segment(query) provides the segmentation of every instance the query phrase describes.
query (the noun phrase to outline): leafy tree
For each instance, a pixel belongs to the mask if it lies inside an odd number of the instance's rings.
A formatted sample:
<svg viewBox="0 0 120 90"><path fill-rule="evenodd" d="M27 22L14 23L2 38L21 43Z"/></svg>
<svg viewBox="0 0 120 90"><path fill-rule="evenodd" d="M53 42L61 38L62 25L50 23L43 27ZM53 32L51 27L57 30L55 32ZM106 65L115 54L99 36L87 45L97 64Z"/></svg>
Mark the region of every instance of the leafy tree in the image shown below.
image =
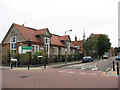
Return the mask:
<svg viewBox="0 0 120 90"><path fill-rule="evenodd" d="M120 53L120 47L116 47L114 48L115 52L116 53Z"/></svg>
<svg viewBox="0 0 120 90"><path fill-rule="evenodd" d="M90 38L92 39L87 39L83 44L83 49L86 51L87 55L91 55L92 56L93 55L93 51L96 51L97 38Z"/></svg>
<svg viewBox="0 0 120 90"><path fill-rule="evenodd" d="M101 57L104 53L105 52L106 52L110 49L111 45L110 40L107 35L100 35L98 38L97 43L97 47L96 45L97 49L97 54Z"/></svg>

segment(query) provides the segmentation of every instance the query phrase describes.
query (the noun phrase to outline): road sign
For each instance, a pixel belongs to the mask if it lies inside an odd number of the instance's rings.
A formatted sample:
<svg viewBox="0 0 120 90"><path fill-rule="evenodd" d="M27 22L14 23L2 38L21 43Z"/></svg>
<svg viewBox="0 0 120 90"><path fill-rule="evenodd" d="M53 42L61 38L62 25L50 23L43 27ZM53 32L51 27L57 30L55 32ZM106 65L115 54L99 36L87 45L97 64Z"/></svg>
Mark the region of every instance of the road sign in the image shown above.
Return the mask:
<svg viewBox="0 0 120 90"><path fill-rule="evenodd" d="M40 57L44 57L42 56L37 56Z"/></svg>
<svg viewBox="0 0 120 90"><path fill-rule="evenodd" d="M32 46L22 46L22 50L32 50Z"/></svg>
<svg viewBox="0 0 120 90"><path fill-rule="evenodd" d="M17 59L11 59L11 61L17 61Z"/></svg>
<svg viewBox="0 0 120 90"><path fill-rule="evenodd" d="M19 53L21 54L22 53L31 52L32 50L32 46L19 46Z"/></svg>

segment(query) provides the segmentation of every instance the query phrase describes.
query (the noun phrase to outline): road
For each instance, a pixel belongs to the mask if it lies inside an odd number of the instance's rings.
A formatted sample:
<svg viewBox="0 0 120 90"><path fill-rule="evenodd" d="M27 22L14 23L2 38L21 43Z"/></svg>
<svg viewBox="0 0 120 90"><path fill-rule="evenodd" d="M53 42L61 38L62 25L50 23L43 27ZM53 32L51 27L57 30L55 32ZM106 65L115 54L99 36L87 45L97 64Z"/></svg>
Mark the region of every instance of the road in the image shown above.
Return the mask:
<svg viewBox="0 0 120 90"><path fill-rule="evenodd" d="M111 64L114 59L115 58L109 58L108 60L98 61L97 60L93 62L87 63L83 63L75 65L67 66L59 68L47 69L43 69L25 70L6 70L8 69L2 70L2 87L5 88L118 88L118 77L107 75L103 74L104 70L111 67L113 65Z"/></svg>
<svg viewBox="0 0 120 90"><path fill-rule="evenodd" d="M79 64L66 66L64 67L60 67L63 69L77 69L88 70L97 71L95 70L105 72L109 67L109 70L112 70L112 67L113 63L112 65L113 61L114 61L116 65L117 60L116 62L115 57L109 57L108 59L96 60L93 62L87 62ZM120 62L119 61L119 63L120 63Z"/></svg>

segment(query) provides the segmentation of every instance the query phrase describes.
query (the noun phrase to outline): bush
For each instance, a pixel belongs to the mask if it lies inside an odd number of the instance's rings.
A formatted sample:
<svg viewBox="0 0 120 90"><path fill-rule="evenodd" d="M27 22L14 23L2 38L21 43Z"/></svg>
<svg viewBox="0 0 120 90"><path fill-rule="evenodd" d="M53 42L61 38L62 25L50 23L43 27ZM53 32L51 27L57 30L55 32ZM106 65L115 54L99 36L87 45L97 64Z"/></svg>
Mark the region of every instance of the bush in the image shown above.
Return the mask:
<svg viewBox="0 0 120 90"><path fill-rule="evenodd" d="M65 62L65 55L61 55L61 59L63 60L60 61Z"/></svg>
<svg viewBox="0 0 120 90"><path fill-rule="evenodd" d="M29 61L30 57L29 53L25 53L27 54L21 54L19 63L21 64L19 65L25 65L29 64Z"/></svg>
<svg viewBox="0 0 120 90"><path fill-rule="evenodd" d="M57 55L54 55L53 58L54 58L54 62L58 62L58 58Z"/></svg>
<svg viewBox="0 0 120 90"><path fill-rule="evenodd" d="M42 52L36 52L32 55L32 59L31 64L33 65L38 64L42 64L43 62L43 57L39 57L37 56L42 56Z"/></svg>
<svg viewBox="0 0 120 90"><path fill-rule="evenodd" d="M71 59L71 55L68 55L68 61L71 61L72 57Z"/></svg>

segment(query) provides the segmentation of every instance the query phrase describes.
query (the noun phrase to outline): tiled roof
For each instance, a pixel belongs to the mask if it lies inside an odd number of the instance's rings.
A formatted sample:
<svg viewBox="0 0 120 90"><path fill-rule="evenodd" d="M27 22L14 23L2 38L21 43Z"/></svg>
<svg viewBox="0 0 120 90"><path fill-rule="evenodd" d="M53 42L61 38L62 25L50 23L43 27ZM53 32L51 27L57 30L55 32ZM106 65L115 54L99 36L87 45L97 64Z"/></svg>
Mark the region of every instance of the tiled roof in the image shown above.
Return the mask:
<svg viewBox="0 0 120 90"><path fill-rule="evenodd" d="M51 44L55 45L64 46L66 46L60 41L65 40L65 36L60 36L52 34L51 40ZM70 46L74 48L76 47L70 42ZM68 39L69 35L66 35L66 39Z"/></svg>
<svg viewBox="0 0 120 90"><path fill-rule="evenodd" d="M60 38L59 36L60 40L65 40L65 36L60 36ZM66 41L69 37L69 35L66 35Z"/></svg>
<svg viewBox="0 0 120 90"><path fill-rule="evenodd" d="M30 38L30 41L39 42L41 41L35 36L38 35L43 34L47 31L45 30L48 30L48 28L46 28L38 30L34 29L24 26L16 24L13 24L17 29L26 41L28 41ZM65 45L60 41L65 40L65 36L60 36L52 34L51 36L52 36L50 41L52 41L50 43L54 45L63 46ZM66 41L69 37L70 39L69 35L66 35ZM71 42L71 47L75 47L74 46Z"/></svg>
<svg viewBox="0 0 120 90"><path fill-rule="evenodd" d="M44 33L47 29L48 28L37 30L33 29L23 26L16 24L14 24L19 32L20 32L24 39L27 41L30 39L32 41L36 42L40 42L36 37L36 35L43 34L44 34Z"/></svg>
<svg viewBox="0 0 120 90"><path fill-rule="evenodd" d="M99 36L102 34L93 34L98 37Z"/></svg>
<svg viewBox="0 0 120 90"><path fill-rule="evenodd" d="M52 34L51 41L50 39L51 43L51 44L55 45L64 46L64 45L60 40L60 36L59 36Z"/></svg>
<svg viewBox="0 0 120 90"><path fill-rule="evenodd" d="M71 43L75 46L81 46L81 49L83 47L81 39L80 41L72 41Z"/></svg>

